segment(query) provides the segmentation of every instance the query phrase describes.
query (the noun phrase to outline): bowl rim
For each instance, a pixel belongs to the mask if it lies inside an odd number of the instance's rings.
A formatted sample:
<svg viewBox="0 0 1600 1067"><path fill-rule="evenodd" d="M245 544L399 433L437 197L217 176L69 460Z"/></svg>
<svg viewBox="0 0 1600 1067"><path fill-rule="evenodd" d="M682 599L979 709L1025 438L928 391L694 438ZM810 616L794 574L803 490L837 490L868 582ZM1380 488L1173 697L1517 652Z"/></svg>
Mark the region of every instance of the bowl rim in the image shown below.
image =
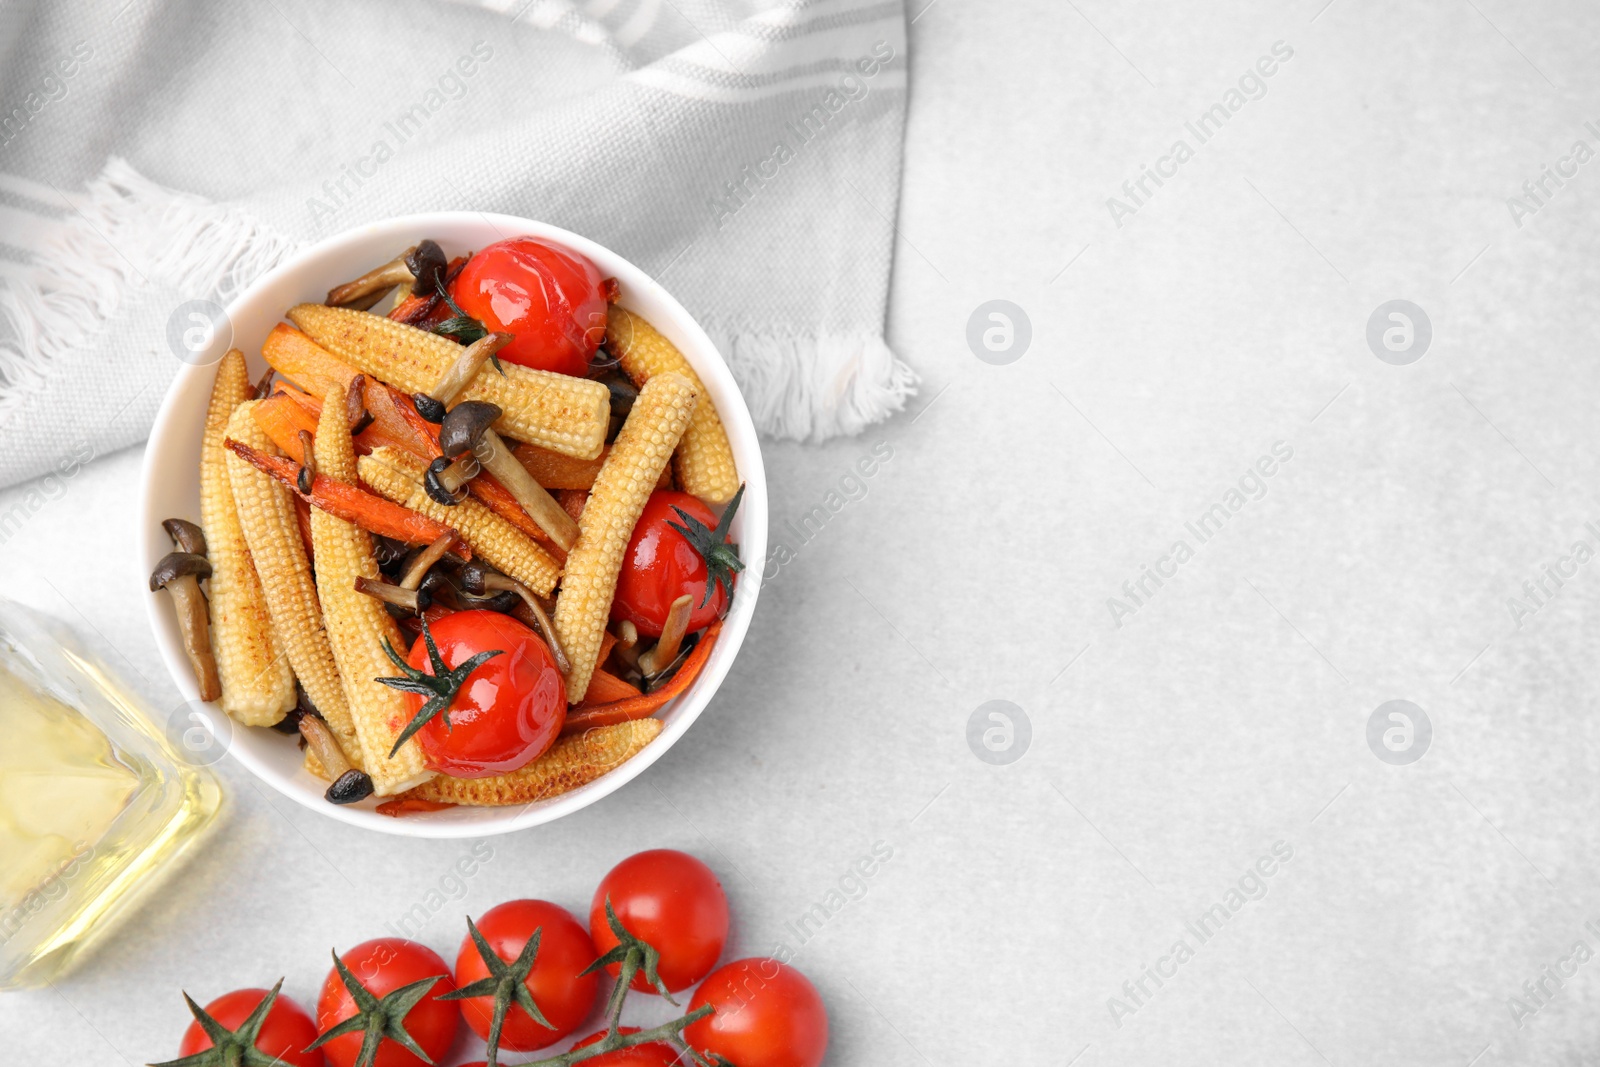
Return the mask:
<svg viewBox="0 0 1600 1067"><path fill-rule="evenodd" d="M304 771L286 776L249 745L238 744L232 734L239 728L215 703L198 701L198 689L166 605L157 594L145 593L146 611L160 656L181 696L213 735L228 737L227 754L282 795L339 822L397 836L454 839L501 835L549 823L597 802L638 777L670 749L696 721L725 678L747 635L760 589L768 534L766 481L760 445L752 417L725 358L699 324L669 291L632 261L593 240L551 224L512 215L471 211L435 211L398 216L357 226L311 244L250 283L224 309L230 323L264 293L324 259L373 242L415 239L417 235L463 228L485 230L484 244L513 235L546 239L584 255L621 283L624 307L642 301L666 312L652 315L652 325L676 333L681 350L713 396L738 461L746 489L739 516L741 553L746 562L715 649L699 678L673 703L664 730L637 755L582 787L557 797L512 809L473 808L395 817L378 814L371 805L334 806L295 781ZM174 414L210 394L210 375L233 340L231 336L214 340L210 362L184 363L169 385L147 441L140 471L138 557L146 570L169 549L156 512L157 457L162 454ZM197 392L194 381L206 375L205 388ZM141 589L147 589L147 572L137 576ZM468 810L473 818L447 817Z"/></svg>

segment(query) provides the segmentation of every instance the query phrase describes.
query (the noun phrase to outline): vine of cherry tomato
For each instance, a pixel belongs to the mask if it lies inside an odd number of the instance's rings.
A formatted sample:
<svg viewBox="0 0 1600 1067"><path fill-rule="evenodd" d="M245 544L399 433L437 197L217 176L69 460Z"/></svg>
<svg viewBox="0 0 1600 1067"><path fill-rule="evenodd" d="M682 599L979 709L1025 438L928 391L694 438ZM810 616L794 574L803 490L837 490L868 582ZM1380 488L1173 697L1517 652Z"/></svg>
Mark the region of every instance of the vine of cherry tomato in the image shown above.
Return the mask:
<svg viewBox="0 0 1600 1067"><path fill-rule="evenodd" d="M385 937L363 942L338 955L322 986L315 1019L276 989L239 988L193 1010L196 1018L183 1034L179 1057L212 1056L195 1067L224 1067L272 1056L289 1067L356 1067L365 1041L376 1046L372 1067L416 1067L447 1062L463 1019L481 1038L489 1035L498 995L503 1016L497 1054L545 1048L574 1033L594 1013L602 969L635 975L627 990L613 989L602 1028L572 1045L569 1053L631 1038L640 1044L595 1053L579 1061L601 1067L669 1067L686 1062L670 1042L681 1040L706 1057L746 1067L820 1067L828 1044L828 1018L819 993L799 971L779 960L750 958L715 967L730 934L728 900L714 872L696 857L663 848L632 855L604 875L591 904L589 931L567 910L546 901L523 899L501 903L470 923L453 971L435 951L407 938ZM653 961L654 978L674 993L699 983L683 1016L647 1030L616 1024L630 990L658 991L646 977ZM405 1047L413 1041L423 1056ZM486 1059L464 1067L486 1067Z"/></svg>

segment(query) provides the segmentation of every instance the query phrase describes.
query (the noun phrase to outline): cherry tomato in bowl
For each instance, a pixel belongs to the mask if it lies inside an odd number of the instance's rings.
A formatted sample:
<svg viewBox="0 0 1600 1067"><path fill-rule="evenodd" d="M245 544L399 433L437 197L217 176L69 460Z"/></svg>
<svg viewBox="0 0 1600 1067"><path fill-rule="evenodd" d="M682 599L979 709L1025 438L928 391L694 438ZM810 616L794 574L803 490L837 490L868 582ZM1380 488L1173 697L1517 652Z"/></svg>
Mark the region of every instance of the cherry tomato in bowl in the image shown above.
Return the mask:
<svg viewBox="0 0 1600 1067"><path fill-rule="evenodd" d="M521 236L493 243L472 256L450 286L451 296L464 313L482 322L489 331L509 333L515 339L497 352L499 359L524 366L582 377L605 332L607 318L603 280L598 269L584 257L548 241Z"/></svg>
<svg viewBox="0 0 1600 1067"><path fill-rule="evenodd" d="M407 658L409 682L436 683L436 694L406 692L412 720L429 707L429 717L416 733L427 767L464 779L513 772L543 754L556 739L565 720L567 702L564 681L545 642L533 630L503 613L477 609L453 613L430 625L414 643ZM432 665L428 645L430 637L448 672L442 676ZM467 660L493 652L463 677L456 677ZM448 710L435 710L435 696L450 696Z"/></svg>
<svg viewBox="0 0 1600 1067"><path fill-rule="evenodd" d="M318 1037L317 1026L308 1013L288 997L278 994L257 1027L252 1044L259 1051L282 1061L290 1067L324 1067L324 1055L320 1049L306 1050ZM246 988L227 993L206 1004L203 1010L206 1015L239 1038L249 1037L245 1030L247 1022L271 991L258 988ZM186 1058L216 1047L198 1018L186 1029L180 1045L180 1057ZM225 1062L225 1053L219 1051L216 1058L219 1065Z"/></svg>
<svg viewBox="0 0 1600 1067"><path fill-rule="evenodd" d="M695 993L688 1008L691 1012L709 1002L716 1012L687 1026L682 1034L693 1048L718 1055L742 1067L818 1067L823 1062L828 1040L828 1017L820 996L804 974L774 959L751 958L732 962L712 973Z"/></svg>
<svg viewBox="0 0 1600 1067"><path fill-rule="evenodd" d="M541 939L523 980L535 1004L551 1026L541 1025L513 1000L506 1012L500 1038L501 1050L527 1051L543 1048L572 1033L590 1015L598 990L598 973L582 973L599 955L587 931L567 910L546 901L525 899L506 902L487 911L474 925L502 962L515 965L536 931ZM492 975L470 933L460 944L454 979L462 990ZM495 997L483 995L460 1000L462 1014L469 1026L483 1039L490 1033Z"/></svg>
<svg viewBox="0 0 1600 1067"><path fill-rule="evenodd" d="M625 859L604 876L592 900L589 929L600 955L609 951L620 942L610 927L605 910L607 899L624 929L659 952L658 974L670 992L678 992L694 984L714 968L727 940L730 922L728 900L714 872L696 857L677 850L662 849L643 851ZM645 992L656 992L641 972L634 977L630 988ZM618 964L606 968L614 977L618 972Z"/></svg>
<svg viewBox="0 0 1600 1067"><path fill-rule="evenodd" d="M400 938L378 938L357 945L338 957L343 967L335 967L326 978L318 1002L318 1028L324 1033L362 1012L347 982L356 982L383 1006L386 1019L368 1019L375 1025L402 1027L435 1064L447 1053L455 1040L461 1015L455 1003L439 998L455 989L448 966L438 954L419 943ZM364 1034L362 1027L327 1040L322 1046L331 1067L353 1067L360 1055ZM378 1046L373 1067L425 1067L426 1062L394 1039L389 1029ZM420 999L402 1013L405 986L430 981Z"/></svg>
<svg viewBox="0 0 1600 1067"><path fill-rule="evenodd" d="M686 594L692 597L688 632L694 632L725 613L737 571L744 569L735 547L729 542L726 531L738 502L738 497L728 507L721 522L708 506L688 493L659 489L648 498L626 550L611 610L612 619L631 621L642 635L659 637L673 601Z"/></svg>

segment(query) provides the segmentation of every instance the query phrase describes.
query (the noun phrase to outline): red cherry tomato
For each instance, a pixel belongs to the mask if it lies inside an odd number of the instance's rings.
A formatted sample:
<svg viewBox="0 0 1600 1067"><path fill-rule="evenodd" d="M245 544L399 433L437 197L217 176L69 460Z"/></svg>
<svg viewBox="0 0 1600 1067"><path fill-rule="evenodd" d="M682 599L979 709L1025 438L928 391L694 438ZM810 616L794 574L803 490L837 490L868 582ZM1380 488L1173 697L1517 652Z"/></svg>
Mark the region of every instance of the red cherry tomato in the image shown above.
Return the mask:
<svg viewBox="0 0 1600 1067"><path fill-rule="evenodd" d="M452 298L465 313L483 322L490 331L513 334L514 340L497 352L500 359L520 365L582 377L605 332L607 315L600 271L584 257L548 242L527 236L495 242L472 256L450 287Z"/></svg>
<svg viewBox="0 0 1600 1067"><path fill-rule="evenodd" d="M582 1062L599 1067L679 1067L678 1053L669 1045L659 1042L652 1042L617 1050L597 1056ZM605 1035L607 1031L600 1031L574 1044L573 1049L583 1048L598 1043ZM632 1034L640 1031L637 1027L621 1026L618 1032L622 1034Z"/></svg>
<svg viewBox="0 0 1600 1067"><path fill-rule="evenodd" d="M457 777L481 777L515 771L544 753L556 739L565 720L567 702L564 681L546 644L535 632L512 617L485 609L452 613L429 627L446 667L453 668L480 652L496 650L503 652L477 667L461 686L449 710L449 727L441 715L431 719L417 734L427 767ZM418 637L407 659L411 666L432 675L425 639ZM426 703L421 695L406 694L412 716Z"/></svg>
<svg viewBox="0 0 1600 1067"><path fill-rule="evenodd" d="M622 861L603 877L590 906L590 931L600 955L619 944L604 914L607 897L625 930L654 947L659 953L658 974L671 993L686 989L711 971L720 956L729 931L729 910L726 896L714 873L698 859L681 851L661 849L641 852ZM634 990L655 991L640 972L630 985ZM608 970L615 977L619 966L611 965Z"/></svg>
<svg viewBox="0 0 1600 1067"><path fill-rule="evenodd" d="M817 1067L823 1062L828 1040L828 1019L822 1000L812 984L800 972L773 959L743 959L726 965L709 976L692 997L690 1012L710 1002L715 1008L715 1013L688 1026L682 1035L696 1049L720 1055L741 1067Z"/></svg>
<svg viewBox="0 0 1600 1067"><path fill-rule="evenodd" d="M528 1051L545 1047L573 1032L590 1014L599 988L598 974L579 975L600 956L585 929L570 913L554 904L538 900L513 900L492 908L476 921L479 931L502 961L514 963L535 930L541 930L539 948L525 982L536 1004L555 1029L542 1026L513 1002L502 1027L500 1045L503 1050ZM490 974L470 934L461 944L454 978L462 988ZM489 995L461 1000L462 1015L477 1035L488 1038L495 1001Z"/></svg>
<svg viewBox="0 0 1600 1067"><path fill-rule="evenodd" d="M613 620L629 620L646 636L659 637L672 602L684 594L691 594L693 608L688 627L690 633L710 624L726 610L728 597L725 586L719 584L708 600L706 596L708 571L705 559L670 523L687 526L673 508L677 507L714 530L718 517L700 499L679 491L658 490L649 497L634 530L624 557L611 612Z"/></svg>
<svg viewBox="0 0 1600 1067"><path fill-rule="evenodd" d="M267 1013L254 1043L258 1050L283 1061L291 1067L324 1067L323 1050L302 1051L318 1036L318 1028L307 1012L292 1000L280 993ZM269 993L267 989L247 988L224 994L205 1005L204 1011L230 1031L237 1029ZM214 1043L196 1020L186 1030L180 1045L180 1057L187 1057L212 1048Z"/></svg>
<svg viewBox="0 0 1600 1067"><path fill-rule="evenodd" d="M447 965L433 950L415 942L399 938L380 938L358 944L339 957L361 985L377 999L413 982L437 976L438 980L403 1019L405 1029L432 1061L438 1062L452 1046L459 1026L460 1012L455 1003L437 998L456 989ZM318 1028L324 1032L357 1013L357 1006L336 968L326 977L318 1003ZM358 1031L338 1036L322 1046L332 1067L353 1067L359 1056L364 1035ZM424 1061L387 1036L378 1047L374 1067L425 1067Z"/></svg>

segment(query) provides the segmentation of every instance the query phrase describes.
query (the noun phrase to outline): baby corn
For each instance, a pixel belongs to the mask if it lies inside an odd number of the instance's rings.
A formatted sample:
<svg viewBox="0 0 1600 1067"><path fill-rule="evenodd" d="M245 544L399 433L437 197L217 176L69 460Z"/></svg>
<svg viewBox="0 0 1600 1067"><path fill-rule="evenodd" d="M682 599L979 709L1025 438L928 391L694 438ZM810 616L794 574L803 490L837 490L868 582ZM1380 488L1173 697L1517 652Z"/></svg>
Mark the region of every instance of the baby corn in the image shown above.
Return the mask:
<svg viewBox="0 0 1600 1067"><path fill-rule="evenodd" d="M408 792L407 797L433 802L481 806L499 806L531 803L564 794L602 776L636 755L663 730L662 721L648 718L593 729L584 733L561 738L542 756L515 772L486 778L464 779L441 775Z"/></svg>
<svg viewBox="0 0 1600 1067"><path fill-rule="evenodd" d="M675 463L678 482L681 489L716 506L730 501L740 485L729 439L710 395L681 352L644 319L612 303L608 309L607 343L629 376L640 385L659 373L674 372L688 376L701 398L676 450Z"/></svg>
<svg viewBox="0 0 1600 1067"><path fill-rule="evenodd" d="M494 429L515 440L535 443L556 452L585 459L597 458L604 445L610 417L609 389L599 382L506 364L503 374L491 367L484 368L456 400L481 400L496 404L504 411ZM409 394L430 391L465 349L443 337L368 312L303 303L289 310L288 317L316 342L342 360Z"/></svg>
<svg viewBox="0 0 1600 1067"><path fill-rule="evenodd" d="M277 646L284 652L294 672L352 763L359 763L359 749L350 712L324 627L320 608L289 490L230 451L225 462L241 528L261 583ZM226 427L224 435L268 454L281 455L251 414L256 401L238 404Z"/></svg>
<svg viewBox="0 0 1600 1067"><path fill-rule="evenodd" d="M410 453L384 446L359 460L359 475L377 494L454 528L482 560L544 596L551 594L561 570L549 553L515 527L470 496L453 506L442 505L428 496L422 485L427 465Z"/></svg>
<svg viewBox="0 0 1600 1067"><path fill-rule="evenodd" d="M680 373L668 372L657 374L644 384L596 480L579 520L579 538L568 556L553 619L555 631L573 666L567 678L567 696L572 703L582 702L597 661L623 557L641 512L695 411L697 392L692 381Z"/></svg>
<svg viewBox="0 0 1600 1067"><path fill-rule="evenodd" d="M207 414L201 453L201 518L213 570L210 582L210 617L212 646L222 684L221 708L245 725L264 726L280 722L295 703L294 678L288 661L275 642L265 597L246 545L229 480L225 449L222 444L233 411L247 399L250 387L244 357L238 350L231 350L219 364Z"/></svg>
<svg viewBox="0 0 1600 1067"><path fill-rule="evenodd" d="M392 760L388 754L410 715L405 695L374 680L394 672L382 645L385 639L398 650L406 645L398 626L379 601L355 590L356 578L380 579L368 532L321 509L313 509L311 516L317 587L328 637L353 721L363 767L372 779L374 795L385 796L410 788L430 778L417 741L409 739ZM319 474L352 485L357 478L357 464L344 403L345 388L333 382L320 414L313 453Z"/></svg>

